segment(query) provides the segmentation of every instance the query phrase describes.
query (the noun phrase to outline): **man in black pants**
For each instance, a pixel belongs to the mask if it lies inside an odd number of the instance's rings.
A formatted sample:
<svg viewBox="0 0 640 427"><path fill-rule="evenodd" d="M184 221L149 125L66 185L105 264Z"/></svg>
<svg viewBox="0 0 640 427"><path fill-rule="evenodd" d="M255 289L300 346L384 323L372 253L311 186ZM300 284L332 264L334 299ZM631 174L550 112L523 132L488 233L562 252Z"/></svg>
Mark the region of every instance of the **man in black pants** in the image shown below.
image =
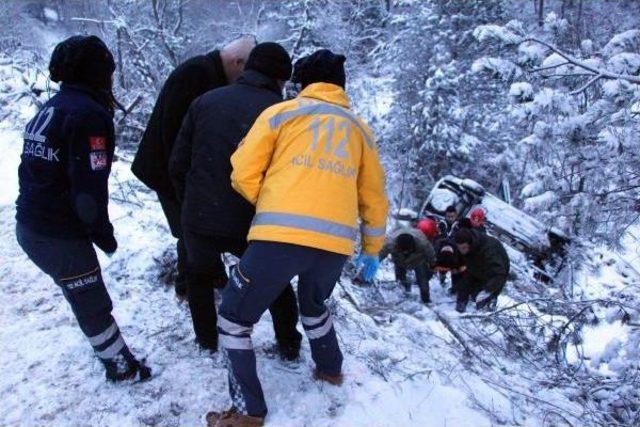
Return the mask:
<svg viewBox="0 0 640 427"><path fill-rule="evenodd" d="M282 87L291 74L291 62L288 53L277 43L262 43L255 47L248 58L244 72L235 84L208 92L194 101L188 112L175 144L169 166L172 180L183 206L182 220L189 267L188 298L197 340L201 347L216 351L218 342L216 312L214 302L214 288L222 288L226 283L218 273L225 270L220 253L229 252L240 258L248 247L246 239L255 211L254 206L232 189L230 178L232 170L230 158L260 113L270 106L282 101ZM294 291L290 284L270 307L280 354L285 359L292 360L298 357L301 335L297 330L298 310Z"/></svg>
<svg viewBox="0 0 640 427"><path fill-rule="evenodd" d="M510 262L507 252L501 243L495 238L473 229L461 228L455 233L455 242L464 262L466 269L459 286L456 310L463 313L470 298L475 299L477 309L495 309L498 297L504 288L510 269Z"/></svg>
<svg viewBox="0 0 640 427"><path fill-rule="evenodd" d="M168 77L159 95L132 165L132 171L144 184L156 192L161 206L167 219L172 235L177 238L177 263L176 294L180 297L186 296L186 250L182 236L181 221L181 207L170 179L168 168L169 158L185 114L193 100L210 90L233 83L241 74L250 51L255 45L255 39L251 37L243 37L231 42L221 50L215 50L205 55L200 55L189 59L177 67ZM224 270L221 269L219 281L225 282Z"/></svg>
<svg viewBox="0 0 640 427"><path fill-rule="evenodd" d="M52 278L61 289L75 316L82 331L105 368L107 380L114 381L133 379L144 380L150 378L151 370L136 359L128 347L111 312L113 305L103 280L94 245L110 256L118 249L108 211L108 181L115 148L113 113L115 102L112 91L112 75L115 69L113 57L105 44L97 36L73 36L57 45L52 55L49 68L52 82L61 82L60 91L48 101L26 127L19 174L19 196L17 200L16 229L18 243L35 265Z"/></svg>

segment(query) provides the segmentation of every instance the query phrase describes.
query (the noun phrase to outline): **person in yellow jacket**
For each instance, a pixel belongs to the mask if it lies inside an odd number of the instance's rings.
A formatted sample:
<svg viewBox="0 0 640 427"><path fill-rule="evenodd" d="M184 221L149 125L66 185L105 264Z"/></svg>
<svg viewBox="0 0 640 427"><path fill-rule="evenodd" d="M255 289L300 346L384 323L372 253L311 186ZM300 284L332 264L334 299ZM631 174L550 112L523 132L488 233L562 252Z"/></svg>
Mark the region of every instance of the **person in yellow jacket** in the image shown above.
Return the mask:
<svg viewBox="0 0 640 427"><path fill-rule="evenodd" d="M388 202L385 192L384 172L379 160L375 139L367 125L352 112L345 91L344 56L334 54L328 50L320 50L297 61L294 68L293 81L301 84L303 89L297 98L274 105L260 115L231 159L233 170L231 178L233 188L257 208L248 239L249 247L232 273L222 296L218 324L220 343L228 358L229 387L233 405L230 411L208 413L208 425L261 426L268 410L256 370L256 361L251 339L252 328L273 301L294 277L298 276L298 298L302 323L310 344L315 365L314 378L338 385L342 383L342 356L336 337L331 314L324 303L333 290L348 257L353 253L357 238L361 235L362 252L360 259L365 266L365 276L372 278L377 268L377 256L384 242Z"/></svg>

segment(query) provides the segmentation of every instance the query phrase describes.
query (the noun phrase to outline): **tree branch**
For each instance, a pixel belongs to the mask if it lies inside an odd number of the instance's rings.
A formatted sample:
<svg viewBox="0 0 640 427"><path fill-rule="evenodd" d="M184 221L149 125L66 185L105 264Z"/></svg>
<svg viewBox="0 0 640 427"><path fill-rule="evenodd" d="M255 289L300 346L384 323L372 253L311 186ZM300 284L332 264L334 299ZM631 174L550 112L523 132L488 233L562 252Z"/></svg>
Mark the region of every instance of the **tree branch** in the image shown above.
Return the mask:
<svg viewBox="0 0 640 427"><path fill-rule="evenodd" d="M589 80L589 81L579 88L571 92L570 91L570 95L575 95L579 94L583 92L603 77L602 75L598 75Z"/></svg>
<svg viewBox="0 0 640 427"><path fill-rule="evenodd" d="M640 84L640 76L636 76L625 74L619 74L596 68L564 52L555 46L549 43L534 37L528 37L520 41L520 43L531 42L537 43L543 45L563 58L570 63L576 66L589 71L596 75L601 76L600 78L625 80L636 84Z"/></svg>

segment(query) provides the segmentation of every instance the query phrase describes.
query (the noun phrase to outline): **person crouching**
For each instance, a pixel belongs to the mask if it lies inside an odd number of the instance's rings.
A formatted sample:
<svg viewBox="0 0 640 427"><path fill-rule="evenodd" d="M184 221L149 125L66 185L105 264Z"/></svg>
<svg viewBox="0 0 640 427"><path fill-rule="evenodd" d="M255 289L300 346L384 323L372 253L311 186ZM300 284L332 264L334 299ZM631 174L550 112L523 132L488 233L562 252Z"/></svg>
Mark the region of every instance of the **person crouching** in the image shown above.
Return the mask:
<svg viewBox="0 0 640 427"><path fill-rule="evenodd" d="M456 232L454 239L458 250L462 257L466 269L462 283L459 287L456 308L457 312L465 312L469 298L475 299L477 309L495 309L498 297L504 288L510 269L510 261L507 253L502 243L495 238L473 229L462 228Z"/></svg>
<svg viewBox="0 0 640 427"><path fill-rule="evenodd" d="M407 278L407 270L414 270L416 281L420 289L421 301L426 304L431 303L429 283L433 273L432 268L435 258L435 253L433 247L423 232L419 229L407 228L403 227L392 233L387 240L380 254L380 262L390 255L394 264L396 281L399 282L408 294L411 290L411 284Z"/></svg>

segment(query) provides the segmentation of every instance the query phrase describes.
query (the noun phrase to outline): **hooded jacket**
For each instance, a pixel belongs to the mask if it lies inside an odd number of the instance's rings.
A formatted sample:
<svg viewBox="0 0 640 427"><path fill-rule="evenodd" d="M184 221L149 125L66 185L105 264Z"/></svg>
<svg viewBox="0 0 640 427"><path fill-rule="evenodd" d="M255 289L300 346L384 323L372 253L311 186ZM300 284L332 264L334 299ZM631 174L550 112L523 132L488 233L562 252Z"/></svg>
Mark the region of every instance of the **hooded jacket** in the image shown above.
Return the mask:
<svg viewBox="0 0 640 427"><path fill-rule="evenodd" d="M231 177L232 187L257 208L248 239L281 242L316 248L335 253L349 255L353 252L358 233L358 217L362 220L361 232L363 253L378 254L384 241L388 203L385 191L384 172L379 160L377 147L372 132L350 109L348 97L341 87L327 83L314 83L306 87L295 99L274 105L261 114L232 158L233 171Z"/></svg>

